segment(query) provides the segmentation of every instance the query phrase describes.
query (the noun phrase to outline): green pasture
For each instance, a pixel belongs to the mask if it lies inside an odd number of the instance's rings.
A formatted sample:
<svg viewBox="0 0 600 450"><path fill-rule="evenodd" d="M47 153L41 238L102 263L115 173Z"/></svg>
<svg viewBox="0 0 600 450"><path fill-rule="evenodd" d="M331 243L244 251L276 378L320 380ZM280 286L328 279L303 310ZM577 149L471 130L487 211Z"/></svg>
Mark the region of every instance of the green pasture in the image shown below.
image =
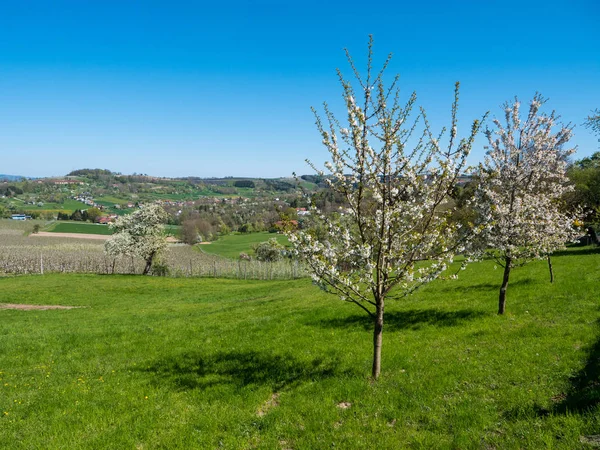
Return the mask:
<svg viewBox="0 0 600 450"><path fill-rule="evenodd" d="M140 194L140 199L146 201L164 200L175 201L190 201L198 199L198 193L182 193L178 194L170 193L156 192L154 193L146 193Z"/></svg>
<svg viewBox="0 0 600 450"><path fill-rule="evenodd" d="M243 252L253 256L253 245L267 241L272 238L276 238L281 245L288 245L289 243L286 236L281 234L264 232L259 233L233 234L219 237L219 239L208 244L199 246L203 252L229 258L238 258L240 253Z"/></svg>
<svg viewBox="0 0 600 450"><path fill-rule="evenodd" d="M55 222L47 231L53 232L66 233L100 234L101 235L111 235L112 232L108 225L87 223L83 222ZM181 227L176 225L165 225L165 234L174 236L178 235Z"/></svg>
<svg viewBox="0 0 600 450"><path fill-rule="evenodd" d="M94 201L99 204L106 206L113 206L116 204L123 206L124 205L131 201L123 198L120 198L112 196L101 196L97 198L94 198Z"/></svg>
<svg viewBox="0 0 600 450"><path fill-rule="evenodd" d="M248 198L255 198L258 196L257 191L259 189L258 187L252 188L245 188L235 187L236 190L239 197Z"/></svg>
<svg viewBox="0 0 600 450"><path fill-rule="evenodd" d="M317 184L303 180L299 182L299 186L305 189L305 190L312 191L316 190L318 188Z"/></svg>
<svg viewBox="0 0 600 450"><path fill-rule="evenodd" d="M228 195L227 195L215 192L209 188L208 187L204 187L202 188L198 188L196 192L198 197L221 197L226 198L230 196Z"/></svg>
<svg viewBox="0 0 600 450"><path fill-rule="evenodd" d="M112 233L111 229L107 225L87 223L81 222L56 222L51 228L47 230L51 232L64 233L77 233L88 234L111 235Z"/></svg>
<svg viewBox="0 0 600 450"><path fill-rule="evenodd" d="M165 234L169 236L174 236L176 237L180 235L181 230L181 226L177 225L165 225Z"/></svg>
<svg viewBox="0 0 600 450"><path fill-rule="evenodd" d="M0 311L0 448L22 449L209 448L243 449L402 448L445 449L584 449L600 432L600 335L598 287L600 279L600 253L582 250L553 258L557 281L550 285L544 261L515 270L508 291L507 315L495 315L501 271L488 261L471 265L456 281L436 281L408 298L387 302L381 379L375 383L370 378L372 334L370 321L361 310L319 290L307 280L267 282L214 279L182 279L133 276L53 275L0 278L0 302L82 307L70 310Z"/></svg>
<svg viewBox="0 0 600 450"><path fill-rule="evenodd" d="M34 204L26 204L23 200L16 198L7 199L0 199L0 204L6 207L11 203L15 205L19 211L21 210L31 212L56 212L60 211L65 212L72 212L76 210L86 209L89 207L81 202L70 199L65 200L63 203L45 203L41 206Z"/></svg>
<svg viewBox="0 0 600 450"><path fill-rule="evenodd" d="M103 197L94 198L95 203L103 207L106 212L115 213L120 215L127 214L135 210L135 208L124 208L124 206L132 200L126 200L111 196L101 196ZM114 208L114 205L119 205L122 207L119 209Z"/></svg>

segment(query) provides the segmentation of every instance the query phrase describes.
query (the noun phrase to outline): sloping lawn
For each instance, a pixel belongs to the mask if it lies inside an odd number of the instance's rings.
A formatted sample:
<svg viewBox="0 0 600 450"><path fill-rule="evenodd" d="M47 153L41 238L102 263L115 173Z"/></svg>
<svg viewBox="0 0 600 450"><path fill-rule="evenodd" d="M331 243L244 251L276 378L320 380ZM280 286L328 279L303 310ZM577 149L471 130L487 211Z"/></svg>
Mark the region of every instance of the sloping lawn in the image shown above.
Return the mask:
<svg viewBox="0 0 600 450"><path fill-rule="evenodd" d="M65 222L58 222L48 231L52 232L67 233L98 234L103 235L111 235L112 231L107 225L87 223Z"/></svg>
<svg viewBox="0 0 600 450"><path fill-rule="evenodd" d="M206 253L212 254L229 258L238 258L240 253L243 252L249 255L254 255L253 246L260 243L265 242L274 237L283 246L290 244L286 236L281 234L264 232L259 233L232 234L221 237L217 240L208 244L201 246L201 250Z"/></svg>
<svg viewBox="0 0 600 450"><path fill-rule="evenodd" d="M471 265L456 281L435 282L409 298L387 303L382 378L375 384L369 379L371 360L371 324L357 307L342 302L312 286L309 280L266 282L208 279L181 279L126 276L51 275L0 278L0 302L84 306L78 309L30 311L0 309L0 448L22 449L209 448L311 449L316 448L499 448L586 448L582 441L600 433L600 345L599 308L600 254L583 250L553 258L556 282L549 284L546 263L540 262L515 270L509 288L506 316L496 316L497 295L502 273L490 261Z"/></svg>

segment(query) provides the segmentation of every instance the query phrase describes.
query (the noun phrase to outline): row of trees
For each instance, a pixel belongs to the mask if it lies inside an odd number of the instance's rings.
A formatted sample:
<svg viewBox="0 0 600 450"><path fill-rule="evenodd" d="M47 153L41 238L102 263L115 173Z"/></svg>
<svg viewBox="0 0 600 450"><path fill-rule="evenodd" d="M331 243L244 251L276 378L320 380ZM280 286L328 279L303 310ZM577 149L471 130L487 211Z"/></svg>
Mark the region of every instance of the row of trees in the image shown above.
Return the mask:
<svg viewBox="0 0 600 450"><path fill-rule="evenodd" d="M102 211L96 207L92 207L84 210L76 210L70 214L62 212L58 212L57 216L57 220L65 220L82 221L84 222L89 221L93 223L97 222L100 217L102 217Z"/></svg>
<svg viewBox="0 0 600 450"><path fill-rule="evenodd" d="M272 199L259 201L255 200L247 202L242 201L226 204L200 205L193 208L188 207L183 209L174 222L182 226L181 236L183 241L189 244L205 241L212 241L222 235L228 234L233 231L244 233L267 231L277 231L277 223L283 220L298 220L296 209L287 205L300 203L290 198L287 202L282 199L276 201Z"/></svg>
<svg viewBox="0 0 600 450"><path fill-rule="evenodd" d="M7 185L2 187L0 190L0 194L6 197L11 197L17 195L23 194L23 190L20 188L14 185Z"/></svg>
<svg viewBox="0 0 600 450"><path fill-rule="evenodd" d="M317 126L331 159L322 170L308 162L334 197L343 199L344 211L321 211L315 207L311 227L287 233L295 255L304 260L316 282L324 289L359 307L373 318L373 379L380 376L385 306L389 296L404 297L425 284L448 274L456 254L467 255L461 266L476 258L491 256L504 268L498 303L498 314L505 313L507 291L511 270L533 259L547 257L577 235L581 210L567 208L564 199L573 190L566 175L569 157L574 151L567 147L573 128L560 124L557 115L541 111L545 101L539 94L533 98L524 116L518 100L504 104L503 119L494 119L492 127L484 129L488 141L486 158L474 171L476 178L469 195L457 195L457 184L462 174L470 170L467 159L487 114L473 121L464 137L459 137L457 116L459 89L457 82L448 128L437 132L432 129L422 108L417 108L415 93L402 103L396 76L388 87L383 80L390 56L378 73L373 70L372 40L370 39L366 74L362 75L347 52L347 58L355 78L352 83L338 71L346 106L346 123L342 123L325 103L323 118L315 112ZM160 207L150 205L118 220L113 226L117 233L106 244L107 253L143 256L146 261L145 274L150 272L153 261L165 244L160 225L168 219ZM281 251L273 242L263 248L266 258Z"/></svg>
<svg viewBox="0 0 600 450"><path fill-rule="evenodd" d="M423 109L416 109L416 96L414 92L405 103L401 102L397 75L388 87L383 81L390 56L378 73L373 70L372 43L370 39L366 72L362 75L348 53L347 58L355 79L350 83L338 69L346 110L345 124L324 104L324 118L315 112L317 126L331 159L322 170L307 161L333 192L344 198L348 208L344 214L324 214L316 209L318 220L314 228L288 234L295 253L309 265L314 281L326 290L359 307L372 317L374 326L372 377L377 379L381 370L381 354L385 307L388 296L401 297L408 295L420 286L444 275L457 254L467 254L466 261L488 254L505 268L500 290L498 313L504 314L510 271L532 259L547 256L575 237L578 212L564 209L563 197L571 190L566 175L567 161L573 150L566 147L573 130L559 123L555 114L540 111L545 100L539 95L534 96L523 118L518 100L504 105L503 120L495 119L492 127L485 130L488 142L486 159L474 170L477 175L472 197L464 200L471 212L469 220L455 220L460 211L454 198L459 175L468 170L466 161L482 125L481 119L473 121L466 136L459 139L457 114L458 102L458 83L448 128L434 133Z"/></svg>

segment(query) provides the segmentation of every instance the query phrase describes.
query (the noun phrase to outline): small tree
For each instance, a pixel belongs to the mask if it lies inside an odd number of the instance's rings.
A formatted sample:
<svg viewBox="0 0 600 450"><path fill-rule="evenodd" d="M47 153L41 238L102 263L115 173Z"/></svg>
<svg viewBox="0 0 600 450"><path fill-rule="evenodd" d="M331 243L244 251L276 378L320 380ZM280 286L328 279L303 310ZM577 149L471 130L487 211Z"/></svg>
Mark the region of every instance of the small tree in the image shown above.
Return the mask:
<svg viewBox="0 0 600 450"><path fill-rule="evenodd" d="M164 231L164 224L167 220L168 216L164 209L158 205L153 204L142 207L129 215L119 217L115 222L109 225L114 230L114 234L105 244L105 251L109 254L115 256L121 255L128 256L139 256L143 258L146 263L143 273L145 276L150 272L154 258L167 246L166 237Z"/></svg>
<svg viewBox="0 0 600 450"><path fill-rule="evenodd" d="M91 207L93 208L89 208L86 210L87 214L87 218L90 222L94 223L99 220L99 219L102 215L102 211L99 208L95 207Z"/></svg>
<svg viewBox="0 0 600 450"><path fill-rule="evenodd" d="M554 111L549 116L540 112L540 107L546 101L537 93L530 104L529 111L524 121L520 118L520 104L517 99L513 104L504 104L505 124L495 119L495 131L485 130L489 144L485 162L480 166L476 208L489 224L483 236L482 242L487 251L504 269L503 279L499 295L498 315L505 312L506 295L511 269L534 259L546 257L576 237L575 223L577 219L576 214L561 212L562 196L571 189L566 175L567 159L575 149L564 149L572 134L572 128L558 124Z"/></svg>
<svg viewBox="0 0 600 450"><path fill-rule="evenodd" d="M82 221L82 211L80 210L75 210L71 215L69 218L70 220L77 221Z"/></svg>
<svg viewBox="0 0 600 450"><path fill-rule="evenodd" d="M305 260L315 282L328 291L335 293L343 300L355 304L371 316L374 324L372 377L378 379L381 369L381 353L386 299L393 293L397 296L408 295L421 285L437 278L444 272L456 253L462 251L470 233L464 232L449 219L452 213L448 200L460 173L465 170L466 160L480 126L479 120L474 122L469 136L459 141L457 131L458 82L456 86L448 143L442 147L440 140L445 130L434 136L422 110L418 117L409 123L416 100L414 92L405 104L401 103L396 77L388 88L384 83L383 76L391 55L378 73L373 73L372 54L372 39L370 39L366 75L360 74L346 50L347 58L356 78L357 89L338 70L347 112L347 125L343 127L325 103L326 126L315 111L317 126L332 160L326 163L327 174L309 162L335 195L344 198L346 207L344 211L325 214L315 209L311 217L317 222L313 228L288 234L295 253ZM419 119L423 119L422 134L415 136Z"/></svg>
<svg viewBox="0 0 600 450"><path fill-rule="evenodd" d="M272 238L267 241L257 244L253 247L257 260L261 261L270 262L278 261L282 259L285 248L277 242L276 238Z"/></svg>

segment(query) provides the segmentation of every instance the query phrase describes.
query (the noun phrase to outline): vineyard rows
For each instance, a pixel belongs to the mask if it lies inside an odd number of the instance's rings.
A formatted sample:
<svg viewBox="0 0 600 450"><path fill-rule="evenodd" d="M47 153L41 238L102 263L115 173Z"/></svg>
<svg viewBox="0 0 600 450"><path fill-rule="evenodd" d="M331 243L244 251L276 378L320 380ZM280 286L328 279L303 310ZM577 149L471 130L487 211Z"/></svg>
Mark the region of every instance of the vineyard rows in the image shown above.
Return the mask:
<svg viewBox="0 0 600 450"><path fill-rule="evenodd" d="M125 274L141 274L145 263L141 258L121 257L113 258L103 253L103 242L66 238L44 237L27 237L27 226L18 224L7 226L5 221L0 221L5 223L0 225L0 274L40 274L53 272L66 273ZM203 253L187 245L177 244L168 247L158 266L166 268L165 274L176 277L217 277L264 280L269 279L290 279L306 276L305 272L297 262L288 260L270 263L257 261L237 261Z"/></svg>

